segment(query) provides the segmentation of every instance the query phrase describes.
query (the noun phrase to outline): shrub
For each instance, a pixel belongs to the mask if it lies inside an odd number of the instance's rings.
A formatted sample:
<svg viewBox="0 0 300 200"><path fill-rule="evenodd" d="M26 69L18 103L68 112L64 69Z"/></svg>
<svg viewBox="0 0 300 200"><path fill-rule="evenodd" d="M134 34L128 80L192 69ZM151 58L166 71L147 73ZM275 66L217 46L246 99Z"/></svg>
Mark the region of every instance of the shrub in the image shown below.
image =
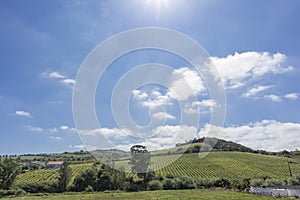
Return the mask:
<svg viewBox="0 0 300 200"><path fill-rule="evenodd" d="M237 180L232 180L231 183L231 187L240 191L242 191L249 190L250 188L250 180L248 179L241 179Z"/></svg>
<svg viewBox="0 0 300 200"><path fill-rule="evenodd" d="M194 179L186 177L182 177L174 180L176 180L177 189L195 189Z"/></svg>
<svg viewBox="0 0 300 200"><path fill-rule="evenodd" d="M227 179L221 178L223 179L217 179L214 184L215 187L228 188L232 187L231 186L231 184Z"/></svg>
<svg viewBox="0 0 300 200"><path fill-rule="evenodd" d="M300 183L298 179L294 177L293 178L289 178L287 181L287 184L290 186L296 185L300 185Z"/></svg>
<svg viewBox="0 0 300 200"><path fill-rule="evenodd" d="M94 192L94 190L92 186L88 185L85 189L84 191L88 193L90 192Z"/></svg>
<svg viewBox="0 0 300 200"><path fill-rule="evenodd" d="M276 186L283 185L282 181L281 181L274 179L269 179L265 180L263 187L264 186Z"/></svg>
<svg viewBox="0 0 300 200"><path fill-rule="evenodd" d="M126 191L134 192L144 190L145 188L144 184L142 182L138 181L139 182L134 182L130 181L127 186L126 189Z"/></svg>
<svg viewBox="0 0 300 200"><path fill-rule="evenodd" d="M7 191L5 190L0 189L0 198L4 197L5 196L6 196Z"/></svg>
<svg viewBox="0 0 300 200"><path fill-rule="evenodd" d="M58 192L58 183L56 182L48 183L50 182L41 182L37 183L25 183L19 184L16 186L23 190L30 193L53 193Z"/></svg>
<svg viewBox="0 0 300 200"><path fill-rule="evenodd" d="M22 196L26 195L26 192L24 190L20 189L12 189L8 190L0 190L0 198L4 197L5 196Z"/></svg>
<svg viewBox="0 0 300 200"><path fill-rule="evenodd" d="M166 178L163 182L163 189L169 190L173 189L177 189L177 187L175 179Z"/></svg>
<svg viewBox="0 0 300 200"><path fill-rule="evenodd" d="M149 182L148 185L148 189L151 190L161 190L163 188L163 184L158 180L153 180Z"/></svg>
<svg viewBox="0 0 300 200"><path fill-rule="evenodd" d="M262 179L255 179L250 181L250 186L257 187L263 186L264 182L264 180Z"/></svg>
<svg viewBox="0 0 300 200"><path fill-rule="evenodd" d="M216 179L212 179L204 178L205 179L200 179L196 180L196 184L195 182L196 188L201 189L206 188L210 188L214 186L215 184Z"/></svg>

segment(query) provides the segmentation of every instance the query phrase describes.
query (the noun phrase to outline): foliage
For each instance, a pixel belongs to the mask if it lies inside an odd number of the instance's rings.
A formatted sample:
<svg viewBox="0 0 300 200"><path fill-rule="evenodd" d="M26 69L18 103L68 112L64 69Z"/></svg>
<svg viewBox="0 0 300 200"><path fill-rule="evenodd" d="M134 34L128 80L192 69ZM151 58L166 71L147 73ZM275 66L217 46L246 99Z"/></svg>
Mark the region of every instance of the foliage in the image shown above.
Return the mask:
<svg viewBox="0 0 300 200"><path fill-rule="evenodd" d="M292 177L287 180L287 184L291 186L294 185L300 185L300 176L299 175L295 175L297 176Z"/></svg>
<svg viewBox="0 0 300 200"><path fill-rule="evenodd" d="M13 183L20 171L20 169L17 162L11 158L4 158L2 161L0 158L0 189L9 189L12 185Z"/></svg>
<svg viewBox="0 0 300 200"><path fill-rule="evenodd" d="M150 163L151 156L145 146L141 145L135 145L130 148L131 156L131 160L130 162L132 170L133 173L137 173L139 177L141 177L145 178L146 173L148 170Z"/></svg>
<svg viewBox="0 0 300 200"><path fill-rule="evenodd" d="M58 187L58 182L52 182L42 181L44 182L32 183L22 183L18 184L18 187L25 191L29 193L54 193L59 192Z"/></svg>
<svg viewBox="0 0 300 200"><path fill-rule="evenodd" d="M68 163L66 162L64 162L64 163L60 170L59 171L59 177L58 182L59 190L61 190L61 192L66 191L67 189L67 187L72 178L72 171Z"/></svg>
<svg viewBox="0 0 300 200"><path fill-rule="evenodd" d="M264 187L279 186L285 185L285 182L280 180L268 178L264 179L255 179L250 181L250 185L254 187L260 187L260 186Z"/></svg>
<svg viewBox="0 0 300 200"><path fill-rule="evenodd" d="M24 190L20 189L12 189L8 190L0 190L0 198L7 196L13 196L18 197L26 195L26 192Z"/></svg>
<svg viewBox="0 0 300 200"><path fill-rule="evenodd" d="M84 191L87 192L94 192L94 191L93 187L89 185L89 186L86 187Z"/></svg>
<svg viewBox="0 0 300 200"><path fill-rule="evenodd" d="M78 192L83 191L89 186L94 187L95 187L97 171L94 169L88 169L80 174L79 176L75 178L74 183L74 190Z"/></svg>
<svg viewBox="0 0 300 200"><path fill-rule="evenodd" d="M149 182L148 185L148 190L159 190L163 189L163 185L161 181L157 180L153 180Z"/></svg>

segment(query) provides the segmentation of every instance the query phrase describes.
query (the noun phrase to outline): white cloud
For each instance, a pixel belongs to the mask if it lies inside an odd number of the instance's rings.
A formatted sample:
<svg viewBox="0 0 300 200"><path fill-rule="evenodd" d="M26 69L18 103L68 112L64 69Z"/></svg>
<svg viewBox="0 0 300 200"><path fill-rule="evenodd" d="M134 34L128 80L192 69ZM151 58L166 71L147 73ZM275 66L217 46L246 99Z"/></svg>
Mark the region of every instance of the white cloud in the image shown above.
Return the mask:
<svg viewBox="0 0 300 200"><path fill-rule="evenodd" d="M110 138L118 139L129 136L134 134L129 129L125 129L111 128L113 129L107 128L98 128L100 129L88 130L83 130L79 131L79 133L85 136L95 136L100 134Z"/></svg>
<svg viewBox="0 0 300 200"><path fill-rule="evenodd" d="M245 93L242 94L242 97L252 97L261 92L271 88L273 87L272 85L266 86L259 85L255 86L256 87L250 89Z"/></svg>
<svg viewBox="0 0 300 200"><path fill-rule="evenodd" d="M133 90L132 93L134 98L138 100L142 100L147 98L148 97L147 93L143 92L142 92L139 90Z"/></svg>
<svg viewBox="0 0 300 200"><path fill-rule="evenodd" d="M239 53L237 52L233 55L229 55L223 58L215 57L211 57L212 61L216 67L221 77L224 82L227 89L233 89L240 88L248 82L255 79L259 78L267 74L271 73L275 74L279 74L293 70L293 67L289 66L283 66L286 60L286 55L279 53L273 54L273 55L267 52L247 52Z"/></svg>
<svg viewBox="0 0 300 200"><path fill-rule="evenodd" d="M206 88L202 79L195 71L190 69L186 67L182 67L173 71L169 78L169 82L170 86L165 93L161 93L158 87L150 92L143 91L139 90L133 90L132 93L134 99L139 101L142 106L150 108L154 108L159 106L172 105L172 101L178 99L179 101L188 99L193 96L206 92Z"/></svg>
<svg viewBox="0 0 300 200"><path fill-rule="evenodd" d="M287 99L295 100L298 99L298 94L296 93L288 93L290 94L286 94L284 97Z"/></svg>
<svg viewBox="0 0 300 200"><path fill-rule="evenodd" d="M179 100L184 100L196 95L207 90L206 89L204 82L203 82L201 77L196 73L197 72L186 67L184 67L179 69L174 70L171 77L172 81L170 88L170 89L176 96Z"/></svg>
<svg viewBox="0 0 300 200"><path fill-rule="evenodd" d="M270 100L276 102L281 102L281 97L276 95L271 94L269 95L264 95L264 98L268 100Z"/></svg>
<svg viewBox="0 0 300 200"><path fill-rule="evenodd" d="M133 95L133 98L139 101L139 102L143 107L154 108L161 106L168 105L172 105L172 99L170 95L169 97L169 93L167 93L164 95L160 93L158 88L157 88L153 90L148 94L139 90L134 90L132 91Z"/></svg>
<svg viewBox="0 0 300 200"><path fill-rule="evenodd" d="M69 145L69 148L78 149L85 149L85 146L82 144L78 145Z"/></svg>
<svg viewBox="0 0 300 200"><path fill-rule="evenodd" d="M56 136L50 136L49 138L54 141L58 141L62 140L62 137Z"/></svg>
<svg viewBox="0 0 300 200"><path fill-rule="evenodd" d="M57 128L55 127L48 130L52 133L56 133L57 132Z"/></svg>
<svg viewBox="0 0 300 200"><path fill-rule="evenodd" d="M63 130L68 130L70 128L68 127L69 126L64 125L60 126L60 129Z"/></svg>
<svg viewBox="0 0 300 200"><path fill-rule="evenodd" d="M203 113L211 112L217 105L217 104L214 100L210 99L206 99L201 101L192 102L192 105L185 105L184 110L183 108L184 112L185 112L189 114L196 114L200 112Z"/></svg>
<svg viewBox="0 0 300 200"><path fill-rule="evenodd" d="M15 114L19 116L30 117L32 117L30 113L28 112L24 112L26 111L18 110L20 111L16 111Z"/></svg>
<svg viewBox="0 0 300 200"><path fill-rule="evenodd" d="M295 150L295 148L299 148L300 140L299 134L300 132L300 123L294 123L288 122L284 123L273 120L263 120L260 122L250 123L245 125L239 126L224 127L222 133L221 138L229 141L233 141L237 142L254 149L261 149L271 151L278 151L286 149L289 150ZM207 133L207 125L206 128L202 129L199 134L201 137Z"/></svg>
<svg viewBox="0 0 300 200"><path fill-rule="evenodd" d="M45 130L39 127L28 126L28 128L30 131L37 132L42 132Z"/></svg>
<svg viewBox="0 0 300 200"><path fill-rule="evenodd" d="M163 112L156 112L158 113L154 113L152 116L156 119L161 120L172 119L176 119L176 117L167 113Z"/></svg>
<svg viewBox="0 0 300 200"><path fill-rule="evenodd" d="M75 80L73 79L68 79L70 78L66 79L60 80L60 82L65 84L68 85L74 85L75 84Z"/></svg>
<svg viewBox="0 0 300 200"><path fill-rule="evenodd" d="M72 85L72 87L75 83L75 80L73 79L68 78L68 77L61 74L55 71L48 74L47 72L49 78L52 78L57 79L62 83L66 85ZM44 73L42 74L47 74L45 73Z"/></svg>
<svg viewBox="0 0 300 200"><path fill-rule="evenodd" d="M80 131L81 136L87 141L91 142L86 145L92 145L99 134L101 134L105 136L111 141L115 144L115 148L123 150L128 151L130 147L135 144L141 144L146 145L149 150L155 150L169 148L174 147L176 143L181 143L192 139L196 136L197 132L196 128L192 126L176 126L167 125L163 126L159 126L155 128L148 133L136 133L128 129L108 128L102 128L94 130L84 131ZM151 137L139 138L135 138L133 137L139 135L151 135Z"/></svg>
<svg viewBox="0 0 300 200"><path fill-rule="evenodd" d="M49 78L51 78L64 79L65 77L65 76L55 71L50 73L49 74Z"/></svg>

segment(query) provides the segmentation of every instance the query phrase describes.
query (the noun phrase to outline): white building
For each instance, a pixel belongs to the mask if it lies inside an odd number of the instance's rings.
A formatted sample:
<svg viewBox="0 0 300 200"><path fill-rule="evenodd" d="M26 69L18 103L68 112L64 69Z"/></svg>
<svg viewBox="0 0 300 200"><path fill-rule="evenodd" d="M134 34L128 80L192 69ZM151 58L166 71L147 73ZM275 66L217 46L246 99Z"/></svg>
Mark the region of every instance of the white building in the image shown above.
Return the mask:
<svg viewBox="0 0 300 200"><path fill-rule="evenodd" d="M249 192L255 194L270 196L279 197L300 197L300 186L280 186L276 187L251 187Z"/></svg>

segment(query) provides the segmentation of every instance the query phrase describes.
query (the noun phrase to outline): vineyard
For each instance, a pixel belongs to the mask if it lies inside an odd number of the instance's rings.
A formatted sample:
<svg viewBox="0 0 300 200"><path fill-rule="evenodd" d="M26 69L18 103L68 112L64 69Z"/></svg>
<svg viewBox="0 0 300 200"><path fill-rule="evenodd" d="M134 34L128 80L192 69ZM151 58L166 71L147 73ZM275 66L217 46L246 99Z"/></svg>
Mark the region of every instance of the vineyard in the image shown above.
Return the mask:
<svg viewBox="0 0 300 200"><path fill-rule="evenodd" d="M40 182L45 182L49 183L58 181L59 173L59 169L53 169L49 170L41 169L39 170L33 171L21 174L18 176L15 182L16 185L23 183L31 184L42 183ZM72 165L70 166L72 170L72 178L70 182L71 183L74 181L75 177L81 173L82 172L92 167L92 164L79 164L77 165Z"/></svg>
<svg viewBox="0 0 300 200"><path fill-rule="evenodd" d="M163 176L169 176L180 177L184 176L196 178L222 178L233 179L248 178L252 179L256 178L267 177L282 180L289 178L289 171L286 158L277 156L270 156L257 154L237 152L212 152L204 158L199 158L197 153L193 154L185 154L180 157L177 155L159 156L152 156L151 169L158 169L156 174ZM15 184L24 183L32 183L30 184L45 182L53 182L58 180L58 169L48 170L41 169L41 170L34 171L21 174L17 177ZM92 167L92 164L80 164L76 165L71 165L72 173L72 178L71 183L73 182L74 178L82 172ZM300 174L300 160L296 159L289 159L291 168L293 174ZM121 166L130 171L129 160L124 160L122 161L116 161L116 167ZM179 157L175 162L171 163L177 157ZM166 166L163 169L162 166Z"/></svg>
<svg viewBox="0 0 300 200"><path fill-rule="evenodd" d="M247 153L237 152L212 152L204 158L199 158L197 154L186 154L171 164L157 171L157 174L164 176L171 175L177 177L184 176L198 178L226 178L230 179L251 178L251 179L265 177L269 177L282 180L289 178L289 171L286 158L282 157ZM163 164L170 161L174 155L169 156L153 157L152 168L157 169ZM290 159L293 174L300 174L300 160L296 159Z"/></svg>

